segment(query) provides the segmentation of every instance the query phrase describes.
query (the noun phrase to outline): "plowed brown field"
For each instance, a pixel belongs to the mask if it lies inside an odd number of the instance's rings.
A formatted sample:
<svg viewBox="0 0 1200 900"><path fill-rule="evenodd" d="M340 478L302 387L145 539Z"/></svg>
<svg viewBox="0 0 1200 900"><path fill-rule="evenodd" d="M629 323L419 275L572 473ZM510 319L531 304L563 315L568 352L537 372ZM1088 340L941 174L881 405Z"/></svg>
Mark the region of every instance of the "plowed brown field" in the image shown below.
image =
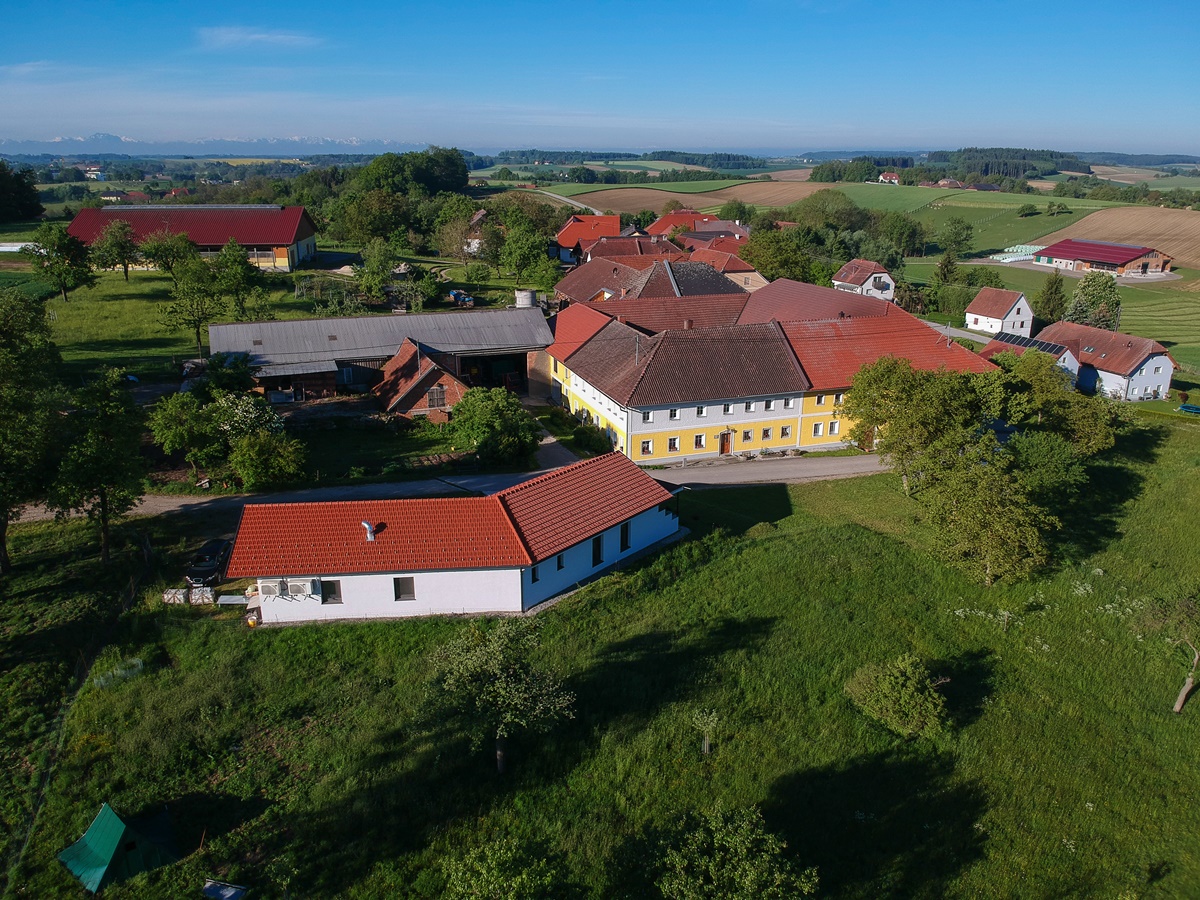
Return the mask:
<svg viewBox="0 0 1200 900"><path fill-rule="evenodd" d="M796 182L809 180L811 173L811 168L800 168L802 169L781 170L770 173L773 180L780 181L787 181Z"/></svg>
<svg viewBox="0 0 1200 900"><path fill-rule="evenodd" d="M1200 212L1152 207L1117 207L1095 211L1071 226L1038 239L1037 243L1047 245L1066 238L1087 239L1150 246L1174 257L1177 264L1193 268L1200 268Z"/></svg>
<svg viewBox="0 0 1200 900"><path fill-rule="evenodd" d="M633 213L647 209L658 211L670 200L677 200L687 208L700 209L719 206L732 198L758 206L783 207L830 185L810 182L785 182L755 182L703 193L679 193L643 188L623 188L573 195L573 199L598 209Z"/></svg>

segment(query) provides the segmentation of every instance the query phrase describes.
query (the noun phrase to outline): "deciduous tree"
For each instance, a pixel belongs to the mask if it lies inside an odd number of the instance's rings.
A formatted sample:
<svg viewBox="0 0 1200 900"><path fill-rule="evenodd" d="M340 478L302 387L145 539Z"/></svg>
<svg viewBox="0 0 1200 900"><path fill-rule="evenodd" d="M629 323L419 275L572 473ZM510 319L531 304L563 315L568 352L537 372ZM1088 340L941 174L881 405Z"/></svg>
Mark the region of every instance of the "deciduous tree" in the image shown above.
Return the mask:
<svg viewBox="0 0 1200 900"><path fill-rule="evenodd" d="M970 251L974 236L973 226L964 219L958 216L947 219L937 233L937 241L946 253L958 259Z"/></svg>
<svg viewBox="0 0 1200 900"><path fill-rule="evenodd" d="M497 770L504 773L507 738L521 731L544 732L563 719L573 718L574 695L563 688L554 676L537 665L533 658L540 645L537 619L505 618L486 629L475 620L455 638L435 651L436 685L449 707L461 715L473 741L478 745L486 737L495 739Z"/></svg>
<svg viewBox="0 0 1200 900"><path fill-rule="evenodd" d="M212 269L215 289L231 303L234 316L239 322L248 319L247 302L260 279L260 273L248 260L245 248L231 238L210 264Z"/></svg>
<svg viewBox="0 0 1200 900"><path fill-rule="evenodd" d="M171 276L177 282L176 271L183 263L198 258L198 252L195 244L184 234L162 230L148 236L139 247L142 256L155 267Z"/></svg>
<svg viewBox="0 0 1200 900"><path fill-rule="evenodd" d="M547 241L529 228L521 228L508 233L500 258L502 266L514 273L518 286L522 283L524 274L535 267L540 260L547 258Z"/></svg>
<svg viewBox="0 0 1200 900"><path fill-rule="evenodd" d="M667 848L662 861L664 871L656 885L669 900L786 900L815 894L819 885L816 868L800 869L785 857L786 843L768 830L757 807L729 809L719 806L693 819L677 845Z"/></svg>
<svg viewBox="0 0 1200 900"><path fill-rule="evenodd" d="M886 664L869 663L855 671L844 687L846 693L859 710L901 736L908 738L935 736L946 727L947 717L944 698L937 689L946 680L933 678L923 662L916 655L906 654Z"/></svg>
<svg viewBox="0 0 1200 900"><path fill-rule="evenodd" d="M96 267L104 269L123 268L124 280L129 281L129 268L141 259L141 253L134 239L134 231L129 222L117 218L106 226L91 247L92 259Z"/></svg>
<svg viewBox="0 0 1200 900"><path fill-rule="evenodd" d="M513 838L486 841L483 845L459 855L447 855L442 862L446 880L445 889L441 896L447 900L551 900L562 895L563 877L556 867L538 849L523 845Z"/></svg>
<svg viewBox="0 0 1200 900"><path fill-rule="evenodd" d="M36 183L36 173L32 168L13 169L6 160L0 158L0 222L9 222L33 219L45 210L39 199Z"/></svg>
<svg viewBox="0 0 1200 900"><path fill-rule="evenodd" d="M453 411L452 428L456 443L461 447L475 452L485 461L496 463L514 463L527 459L536 449L541 439L541 426L524 409L516 395L502 388L490 389L479 387L468 390Z"/></svg>
<svg viewBox="0 0 1200 900"><path fill-rule="evenodd" d="M144 492L145 462L139 451L142 429L142 416L130 393L123 373L116 369L105 369L77 395L77 409L68 417L66 449L50 491L50 504L62 515L72 512L82 512L99 527L101 546L101 560L106 563L110 560L111 526L133 508Z"/></svg>
<svg viewBox="0 0 1200 900"><path fill-rule="evenodd" d="M22 249L22 253L29 261L36 275L50 283L61 295L65 303L68 299L68 292L76 288L93 285L96 280L92 268L87 245L67 232L67 226L61 223L44 222L35 232L33 242Z"/></svg>
<svg viewBox="0 0 1200 900"><path fill-rule="evenodd" d="M1036 316L1046 322L1053 323L1061 320L1066 312L1067 302L1063 276L1059 270L1055 268L1046 278L1042 286L1033 298L1033 307Z"/></svg>
<svg viewBox="0 0 1200 900"><path fill-rule="evenodd" d="M1086 274L1078 283L1063 318L1064 321L1085 324L1108 330L1115 330L1119 325L1121 310L1121 301L1115 279L1109 274L1099 271L1093 271Z"/></svg>
<svg viewBox="0 0 1200 900"><path fill-rule="evenodd" d="M198 357L203 357L202 329L226 311L226 305L212 269L207 263L197 256L177 264L173 274L175 283L172 289L173 300L164 312L163 321L168 328L192 330L196 341Z"/></svg>

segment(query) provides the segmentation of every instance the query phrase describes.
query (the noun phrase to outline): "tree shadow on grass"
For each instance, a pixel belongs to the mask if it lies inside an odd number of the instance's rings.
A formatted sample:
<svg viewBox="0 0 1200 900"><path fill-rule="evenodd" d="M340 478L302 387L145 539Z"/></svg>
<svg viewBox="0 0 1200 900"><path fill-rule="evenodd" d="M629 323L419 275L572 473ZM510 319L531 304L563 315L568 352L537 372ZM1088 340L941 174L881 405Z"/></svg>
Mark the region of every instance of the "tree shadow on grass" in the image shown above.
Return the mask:
<svg viewBox="0 0 1200 900"><path fill-rule="evenodd" d="M290 816L286 834L280 833L267 840L274 854L292 853L300 882L313 895L328 896L351 888L379 862L422 852L438 834L457 821L472 817L484 820L491 809L516 794L532 793L577 767L599 734L632 733L650 721L664 705L683 699L702 687L704 670L721 654L758 646L769 635L773 619L721 620L702 632L653 632L613 643L598 654L594 664L566 684L576 695L576 718L547 735L513 739L508 748L509 773L501 776L496 773L491 739L474 748L457 721L432 702L410 722L379 737L374 750L350 771L337 772L336 779L350 788L308 814Z"/></svg>
<svg viewBox="0 0 1200 900"><path fill-rule="evenodd" d="M945 677L950 679L938 688L946 701L947 713L957 729L975 722L982 714L985 699L992 693L995 671L994 654L989 650L972 650L949 659L936 661L928 666L933 677Z"/></svg>
<svg viewBox="0 0 1200 900"><path fill-rule="evenodd" d="M1111 450L1086 464L1087 480L1077 497L1049 511L1061 520L1063 527L1048 536L1051 558L1069 564L1099 552L1120 536L1120 525L1126 505L1140 495L1145 483L1145 477L1137 467L1155 463L1168 434L1167 429L1159 426L1140 426L1118 436L1116 444Z"/></svg>
<svg viewBox="0 0 1200 900"><path fill-rule="evenodd" d="M792 515L794 511L787 485L783 484L738 485L727 488L702 489L685 491L680 498L680 524L699 534L703 534L718 526L731 534L741 534L753 526L763 522L776 522Z"/></svg>
<svg viewBox="0 0 1200 900"><path fill-rule="evenodd" d="M763 809L767 824L787 841L790 850L802 864L818 866L823 895L942 897L962 872L983 856L983 840L976 826L987 807L983 792L977 785L954 778L953 763L948 757L878 754L853 759L846 764L794 773L777 780Z"/></svg>

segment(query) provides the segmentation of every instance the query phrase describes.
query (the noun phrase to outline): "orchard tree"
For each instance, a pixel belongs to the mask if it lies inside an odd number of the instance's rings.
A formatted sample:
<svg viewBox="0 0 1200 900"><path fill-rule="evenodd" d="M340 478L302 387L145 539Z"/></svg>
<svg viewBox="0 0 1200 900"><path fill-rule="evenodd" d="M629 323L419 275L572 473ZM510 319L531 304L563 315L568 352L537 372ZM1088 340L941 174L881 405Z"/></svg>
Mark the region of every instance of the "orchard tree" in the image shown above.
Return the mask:
<svg viewBox="0 0 1200 900"><path fill-rule="evenodd" d="M229 465L246 490L253 491L282 486L298 481L303 474L306 460L306 449L303 441L270 431L258 431L241 436L233 443L229 457Z"/></svg>
<svg viewBox="0 0 1200 900"><path fill-rule="evenodd" d="M165 272L172 277L173 281L177 281L176 273L179 268L189 261L199 258L196 245L184 234L171 232L165 229L148 236L142 243L139 249L144 259L160 270Z"/></svg>
<svg viewBox="0 0 1200 900"><path fill-rule="evenodd" d="M444 856L442 865L446 880L445 889L441 895L444 900L551 900L564 895L562 873L536 848L523 845L512 837L488 841L464 853Z"/></svg>
<svg viewBox="0 0 1200 900"><path fill-rule="evenodd" d="M1038 214L1037 207L1031 203L1024 203L1016 211L1016 215L1023 218L1033 216Z"/></svg>
<svg viewBox="0 0 1200 900"><path fill-rule="evenodd" d="M7 547L7 527L18 517L24 505L41 497L52 474L51 453L64 400L54 378L60 358L51 338L51 327L46 315L45 300L28 297L19 288L0 288L0 419L4 424L0 431L0 575L8 574L12 569Z"/></svg>
<svg viewBox="0 0 1200 900"><path fill-rule="evenodd" d="M816 868L799 869L785 855L787 844L768 830L757 807L726 809L719 806L693 819L676 846L668 847L662 859L663 873L656 885L665 897L674 900L786 900L815 894L819 885Z"/></svg>
<svg viewBox="0 0 1200 900"><path fill-rule="evenodd" d="M258 284L260 272L248 261L246 250L232 238L231 238L209 265L212 269L215 289L232 304L234 316L239 321L244 321L247 317L247 305L253 291Z"/></svg>
<svg viewBox="0 0 1200 900"><path fill-rule="evenodd" d="M973 226L961 217L950 217L937 232L937 241L945 252L958 259L970 251L974 236Z"/></svg>
<svg viewBox="0 0 1200 900"><path fill-rule="evenodd" d="M192 331L196 341L198 357L203 357L202 329L226 311L226 305L211 266L197 256L177 264L173 274L175 282L172 292L173 300L164 312L163 321L168 328Z"/></svg>
<svg viewBox="0 0 1200 900"><path fill-rule="evenodd" d="M519 397L504 388L491 389L476 387L468 390L453 410L451 427L457 446L477 453L484 462L509 464L526 460L537 448L541 439L541 425L522 407Z"/></svg>
<svg viewBox="0 0 1200 900"><path fill-rule="evenodd" d="M1064 315L1064 321L1084 324L1112 331L1119 326L1121 310L1121 302L1115 278L1102 271L1087 272L1077 285Z"/></svg>
<svg viewBox="0 0 1200 900"><path fill-rule="evenodd" d="M538 666L533 659L540 645L538 620L526 618L503 618L486 630L479 621L474 621L455 638L435 651L433 659L437 672L434 683L448 707L461 715L474 744L478 747L486 737L494 740L497 768L500 773L505 772L505 756L508 738L519 732L546 732L561 720L573 718L574 695L563 688L555 677Z"/></svg>
<svg viewBox="0 0 1200 900"><path fill-rule="evenodd" d="M33 242L22 249L22 253L29 261L35 273L51 284L61 295L65 303L68 299L68 291L80 287L94 285L96 281L87 246L81 241L68 233L67 226L61 223L44 222L35 232Z"/></svg>
<svg viewBox="0 0 1200 900"><path fill-rule="evenodd" d="M1034 294L1032 306L1036 315L1045 322L1052 323L1060 321L1066 312L1067 302L1063 276L1056 267L1046 278L1038 292Z"/></svg>
<svg viewBox="0 0 1200 900"><path fill-rule="evenodd" d="M860 711L904 738L931 737L941 733L948 723L944 698L937 688L948 679L932 677L923 662L915 655L907 654L886 664L869 663L857 669L844 686L845 693Z"/></svg>
<svg viewBox="0 0 1200 900"><path fill-rule="evenodd" d="M386 296L386 289L392 282L394 269L398 262L398 255L390 243L381 238L374 238L361 249L362 265L353 267L360 293L375 301L383 301Z"/></svg>
<svg viewBox="0 0 1200 900"><path fill-rule="evenodd" d="M471 231L469 218L452 218L442 224L438 229L436 236L436 245L441 256L456 259L461 266L466 266L472 257L469 243Z"/></svg>
<svg viewBox="0 0 1200 900"><path fill-rule="evenodd" d="M163 397L156 403L149 416L148 425L155 442L168 454L184 451L186 461L191 465L194 477L198 472L199 467L218 463L223 456L224 446L211 415L205 413L203 404L195 391L171 394Z"/></svg>
<svg viewBox="0 0 1200 900"><path fill-rule="evenodd" d="M92 260L97 268L106 269L123 268L125 282L129 282L129 268L141 260L141 253L134 239L133 227L129 222L117 218L106 226L91 247Z"/></svg>
<svg viewBox="0 0 1200 900"><path fill-rule="evenodd" d="M537 265L543 259L547 259L547 241L530 228L520 228L509 233L500 256L501 265L514 273L518 287L522 282L522 276Z"/></svg>
<svg viewBox="0 0 1200 900"><path fill-rule="evenodd" d="M66 449L50 491L50 504L62 517L71 512L82 512L97 525L100 533L102 563L110 562L111 525L131 510L144 492L145 462L139 451L142 431L142 416L130 393L123 373L116 369L106 369L78 393L76 410L68 417Z"/></svg>

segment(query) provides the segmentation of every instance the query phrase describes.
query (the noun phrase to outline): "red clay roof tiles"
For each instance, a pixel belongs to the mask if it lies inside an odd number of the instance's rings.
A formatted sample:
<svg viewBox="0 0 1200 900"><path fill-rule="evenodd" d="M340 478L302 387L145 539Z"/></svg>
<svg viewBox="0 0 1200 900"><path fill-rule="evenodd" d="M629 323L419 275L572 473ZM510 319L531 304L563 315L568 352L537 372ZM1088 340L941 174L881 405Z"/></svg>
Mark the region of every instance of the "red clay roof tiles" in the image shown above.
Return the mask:
<svg viewBox="0 0 1200 900"><path fill-rule="evenodd" d="M555 341L546 349L550 355L561 362L566 362L572 354L610 322L611 318L590 305L575 303L558 312L551 320Z"/></svg>
<svg viewBox="0 0 1200 900"><path fill-rule="evenodd" d="M1081 364L1089 365L1097 369L1127 377L1136 371L1149 356L1156 354L1167 354L1167 349L1163 345L1150 339L1074 323L1057 322L1038 332L1038 340L1064 345L1072 351Z"/></svg>
<svg viewBox="0 0 1200 900"><path fill-rule="evenodd" d="M1003 319L1023 297L1022 292L988 287L983 287L966 308L966 314L996 319Z"/></svg>
<svg viewBox="0 0 1200 900"><path fill-rule="evenodd" d="M885 275L889 274L884 267L873 261L861 259L854 259L846 264L832 277L832 281L857 285L861 286L874 275L881 274Z"/></svg>
<svg viewBox="0 0 1200 900"><path fill-rule="evenodd" d="M619 215L572 215L557 234L556 240L561 247L571 248L582 242L594 240L603 237L619 237L621 228Z"/></svg>
<svg viewBox="0 0 1200 900"><path fill-rule="evenodd" d="M885 300L811 284L784 279L779 279L753 292L738 322L744 324L772 321L785 322L830 319L888 316L899 310L893 304Z"/></svg>

